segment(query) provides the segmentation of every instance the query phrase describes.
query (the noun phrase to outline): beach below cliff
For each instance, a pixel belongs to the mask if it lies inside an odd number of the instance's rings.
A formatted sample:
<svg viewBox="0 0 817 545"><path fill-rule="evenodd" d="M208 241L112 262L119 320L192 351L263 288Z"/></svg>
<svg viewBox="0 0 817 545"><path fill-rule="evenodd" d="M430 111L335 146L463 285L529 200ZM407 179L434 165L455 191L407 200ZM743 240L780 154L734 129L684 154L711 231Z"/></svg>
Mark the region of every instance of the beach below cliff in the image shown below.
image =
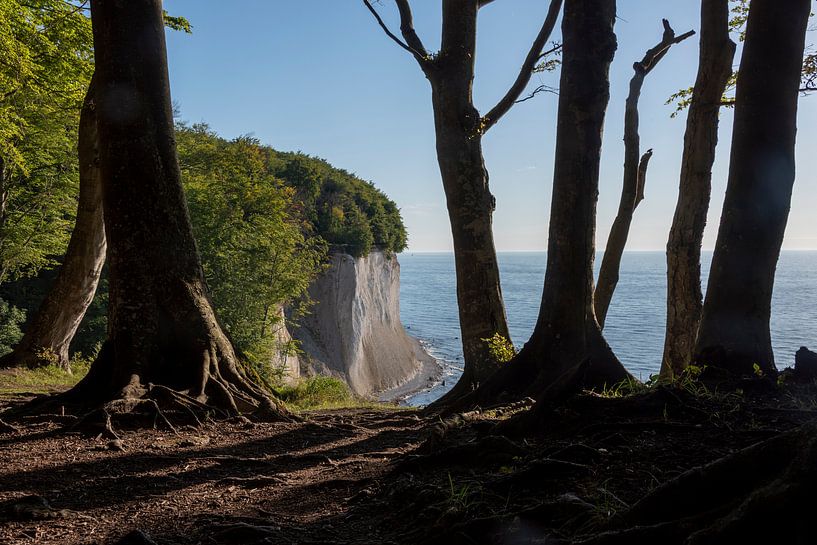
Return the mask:
<svg viewBox="0 0 817 545"><path fill-rule="evenodd" d="M402 403L408 398L418 393L432 388L438 383L443 371L443 367L439 361L427 352L419 340L411 336L407 337L412 346L417 367L413 376L401 384L377 394L378 400L382 402Z"/></svg>

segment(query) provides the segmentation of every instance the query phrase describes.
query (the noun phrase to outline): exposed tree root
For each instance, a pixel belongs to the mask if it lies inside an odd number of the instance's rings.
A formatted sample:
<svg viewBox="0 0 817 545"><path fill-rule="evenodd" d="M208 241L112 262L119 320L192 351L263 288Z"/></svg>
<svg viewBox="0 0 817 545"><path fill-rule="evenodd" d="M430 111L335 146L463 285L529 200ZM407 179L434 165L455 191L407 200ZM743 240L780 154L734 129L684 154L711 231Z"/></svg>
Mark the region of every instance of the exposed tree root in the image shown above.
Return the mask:
<svg viewBox="0 0 817 545"><path fill-rule="evenodd" d="M810 509L810 499L817 484L817 426L811 424L782 434L739 451L705 466L688 471L661 486L638 502L613 523L616 529L582 542L589 545L673 543L687 545L711 545L723 543L813 543L817 536L817 527Z"/></svg>
<svg viewBox="0 0 817 545"><path fill-rule="evenodd" d="M269 394L261 390L240 374L235 365L216 365L217 359L205 358L206 366L197 377L193 376L187 382L198 382L204 385L197 388L177 389L160 384L143 383L136 374L131 376L125 386L115 389L116 394L105 400L105 392L110 392L117 379L107 353L103 350L87 376L73 389L62 394L39 397L26 404L3 413L19 418L42 417L62 421L69 430L115 439L119 438L116 430L140 428L161 428L176 432L176 427L184 425L199 426L208 420L238 418L269 422L298 420ZM67 410L81 417L65 414Z"/></svg>
<svg viewBox="0 0 817 545"><path fill-rule="evenodd" d="M17 428L7 423L2 420L0 420L0 433L14 433L19 432Z"/></svg>
<svg viewBox="0 0 817 545"><path fill-rule="evenodd" d="M54 509L45 498L38 496L25 496L27 497L18 498L7 501L0 504L0 521L8 521L13 522L45 520L59 518L65 518L75 514L74 511Z"/></svg>
<svg viewBox="0 0 817 545"><path fill-rule="evenodd" d="M541 356L532 349L527 352L523 351L512 361L493 375L477 389L450 403L434 403L429 406L427 413L437 412L446 415L479 407L501 404L511 404L526 398L535 398L539 405L550 405L560 403L585 389L600 388L606 386L612 386L631 377L615 357L600 332L594 331L587 335L595 340L589 343L586 357L577 363L569 364L556 360L550 365L543 365L539 360Z"/></svg>

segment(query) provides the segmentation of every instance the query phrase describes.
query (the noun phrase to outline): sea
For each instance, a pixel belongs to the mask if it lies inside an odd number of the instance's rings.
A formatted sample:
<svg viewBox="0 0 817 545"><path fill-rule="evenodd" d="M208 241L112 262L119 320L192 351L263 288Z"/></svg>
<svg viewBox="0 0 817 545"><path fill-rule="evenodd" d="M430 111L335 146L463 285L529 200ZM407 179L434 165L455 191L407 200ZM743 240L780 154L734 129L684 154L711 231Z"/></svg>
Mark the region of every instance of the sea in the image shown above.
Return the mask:
<svg viewBox="0 0 817 545"><path fill-rule="evenodd" d="M420 340L428 352L439 361L443 369L442 377L430 388L413 395L405 401L408 405L423 406L439 398L455 384L462 372L463 360L457 311L454 258L452 253L418 253L404 252L398 256L401 267L400 313L402 322L410 335ZM666 318L666 264L664 252L625 252L621 263L620 278L608 314L604 331L605 337L626 368L636 377L645 380L659 371L663 349ZM817 251L783 251L778 264L772 304L771 332L777 368L793 365L795 351L802 345L817 350ZM498 254L503 293L512 341L519 348L528 340L535 324L540 304L546 263L546 252L502 252ZM703 286L705 290L712 252L704 252L702 259ZM595 260L597 273L602 258L599 254Z"/></svg>

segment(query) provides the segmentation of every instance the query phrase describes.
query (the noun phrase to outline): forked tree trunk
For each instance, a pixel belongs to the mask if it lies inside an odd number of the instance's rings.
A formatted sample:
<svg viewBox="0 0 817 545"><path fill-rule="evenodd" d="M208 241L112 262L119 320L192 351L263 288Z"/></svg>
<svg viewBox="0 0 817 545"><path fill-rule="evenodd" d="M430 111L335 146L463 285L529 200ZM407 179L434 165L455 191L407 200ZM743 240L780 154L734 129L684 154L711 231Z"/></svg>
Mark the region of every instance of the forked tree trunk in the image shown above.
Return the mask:
<svg viewBox="0 0 817 545"><path fill-rule="evenodd" d="M492 229L492 217L496 203L490 191L482 150L482 137L515 103L528 84L534 69L543 56L542 51L557 21L562 0L550 0L547 16L524 61L518 76L508 91L485 116L481 116L473 104L473 88L476 47L478 10L490 2L475 0L442 0L442 47L437 55L429 55L415 29L409 0L394 0L400 16L402 41L389 30L370 0L362 0L389 37L415 58L431 85L436 135L437 156L446 197L453 238L456 269L458 304L464 359L464 372L457 385L438 402L447 403L470 392L498 369L499 363L491 357L487 339L498 334L510 341Z"/></svg>
<svg viewBox="0 0 817 545"><path fill-rule="evenodd" d="M11 366L37 367L55 363L65 369L69 369L69 346L95 294L105 260L106 248L103 214L102 189L98 161L98 139L96 121L96 102L94 96L94 80L92 80L81 109L78 142L80 189L76 221L65 256L57 277L14 351L0 359L0 367Z"/></svg>
<svg viewBox="0 0 817 545"><path fill-rule="evenodd" d="M594 305L597 319L602 329L618 281L621 261L628 237L635 209L643 199L647 165L652 154L650 149L639 161L640 149L639 120L638 104L645 78L668 52L671 46L681 42L695 33L689 32L677 37L668 21L663 19L664 32L661 42L647 52L641 61L633 64L634 74L630 81L629 92L626 100L624 130L625 155L622 191L618 211L610 232L600 268L598 283L594 293Z"/></svg>
<svg viewBox="0 0 817 545"><path fill-rule="evenodd" d="M729 36L729 0L703 0L701 7L701 31L698 72L688 113L682 161L678 199L667 245L667 320L661 374L662 378L669 378L682 372L691 360L701 318L702 302L700 263L702 241L710 200L712 171L718 139L719 111L723 94L731 73L736 46Z"/></svg>
<svg viewBox="0 0 817 545"><path fill-rule="evenodd" d="M554 176L545 281L541 307L532 337L517 356L476 391L469 401L484 403L525 395L538 396L562 376L583 369L582 386L610 385L629 377L603 337L593 309L593 269L596 210L604 117L609 99L609 70L616 48L616 39L613 29L616 11L615 0L566 0L562 25L563 47Z"/></svg>
<svg viewBox="0 0 817 545"><path fill-rule="evenodd" d="M771 301L775 270L786 226L795 175L795 151L797 107L806 30L811 4L811 0L752 0L736 91L736 102L729 178L695 352L696 362L742 375L752 375L756 364L765 374L776 375L769 328Z"/></svg>
<svg viewBox="0 0 817 545"><path fill-rule="evenodd" d="M242 373L233 347L219 325L209 299L181 185L172 118L161 0L93 0L91 5L96 63L100 168L109 248L110 294L108 337L87 376L64 397L88 405L105 404L107 411L131 411L142 405L158 408L164 403L181 408L180 413L215 411L224 415L261 411L269 417L287 417L270 396L251 383Z"/></svg>

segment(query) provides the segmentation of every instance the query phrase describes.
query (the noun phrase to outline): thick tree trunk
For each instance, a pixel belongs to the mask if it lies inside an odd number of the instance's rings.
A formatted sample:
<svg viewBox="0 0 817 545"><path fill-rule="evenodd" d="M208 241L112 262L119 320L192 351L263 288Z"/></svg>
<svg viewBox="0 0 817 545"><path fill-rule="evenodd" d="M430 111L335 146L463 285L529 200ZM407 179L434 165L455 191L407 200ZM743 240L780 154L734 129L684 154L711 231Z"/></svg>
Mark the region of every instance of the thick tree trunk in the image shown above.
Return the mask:
<svg viewBox="0 0 817 545"><path fill-rule="evenodd" d="M488 185L488 174L484 164L481 140L481 118L473 103L472 92L476 43L477 3L472 1L446 0L443 5L443 40L440 54L433 67L426 68L426 72L431 83L436 135L437 154L446 197L453 238L456 268L458 305L465 366L463 376L446 398L452 399L472 390L495 371L499 364L491 358L485 340L497 333L510 340L501 289L499 272L492 230L492 218L495 202Z"/></svg>
<svg viewBox="0 0 817 545"><path fill-rule="evenodd" d="M616 39L613 29L616 9L614 0L566 0L562 25L563 47L554 177L544 291L538 319L532 337L517 356L476 391L469 402L484 403L526 395L539 396L566 374L582 369L581 387L617 383L629 376L604 339L595 317L593 305L593 262L595 250L595 224L603 125L609 97L609 67L616 49Z"/></svg>
<svg viewBox="0 0 817 545"><path fill-rule="evenodd" d="M98 142L93 79L81 109L78 150L80 170L80 192L75 226L61 267L57 277L14 351L0 359L0 366L23 366L36 367L54 363L69 370L69 345L94 297L105 260L106 246L103 216L102 189L98 163Z"/></svg>
<svg viewBox="0 0 817 545"><path fill-rule="evenodd" d="M647 164L652 154L651 149L639 161L640 149L639 120L638 104L645 78L666 54L671 46L694 34L690 32L676 38L675 34L668 21L663 19L664 33L661 42L647 52L642 60L633 64L634 74L630 81L629 92L626 100L624 130L625 153L623 186L617 215L612 226L602 260L597 286L594 293L594 306L597 319L602 328L619 278L620 264L629 234L634 211L644 197L644 188Z"/></svg>
<svg viewBox="0 0 817 545"><path fill-rule="evenodd" d="M810 0L752 0L736 91L736 104L729 178L695 352L698 364L722 368L736 374L752 375L754 364L767 374L776 375L769 328L771 301L775 270L787 221L795 173L795 151L797 107L806 30L811 6Z"/></svg>
<svg viewBox="0 0 817 545"><path fill-rule="evenodd" d="M702 304L700 269L701 247L710 199L712 170L718 139L719 112L723 94L731 72L736 46L729 36L729 0L703 0L701 7L701 31L698 72L688 113L682 161L678 199L667 245L667 319L661 377L669 378L683 371L691 360L701 318Z"/></svg>
<svg viewBox="0 0 817 545"><path fill-rule="evenodd" d="M142 406L158 410L164 403L179 408L182 414L207 413L235 414L261 411L266 415L285 419L285 412L264 392L250 382L241 371L235 351L219 325L210 302L190 224L177 161L170 98L161 0L93 0L91 5L95 49L100 166L109 250L110 292L108 338L86 377L64 398L87 405L105 404L105 411L130 411Z"/></svg>

